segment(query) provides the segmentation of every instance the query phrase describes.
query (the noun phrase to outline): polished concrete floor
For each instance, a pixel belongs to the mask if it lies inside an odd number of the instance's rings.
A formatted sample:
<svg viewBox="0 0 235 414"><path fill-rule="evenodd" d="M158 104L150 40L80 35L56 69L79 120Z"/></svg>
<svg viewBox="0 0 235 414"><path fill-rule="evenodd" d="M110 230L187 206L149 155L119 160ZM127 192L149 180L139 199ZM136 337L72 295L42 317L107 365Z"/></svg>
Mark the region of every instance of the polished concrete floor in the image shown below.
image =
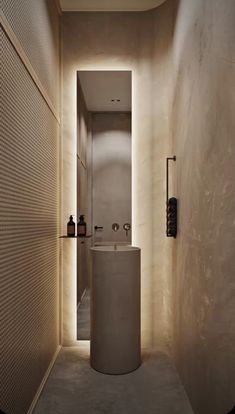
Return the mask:
<svg viewBox="0 0 235 414"><path fill-rule="evenodd" d="M82 341L77 348L63 348L60 353L33 414L193 414L192 410L178 376L167 355L160 353L143 352L143 364L139 369L129 374L117 376L105 375L94 371L89 364L89 341Z"/></svg>

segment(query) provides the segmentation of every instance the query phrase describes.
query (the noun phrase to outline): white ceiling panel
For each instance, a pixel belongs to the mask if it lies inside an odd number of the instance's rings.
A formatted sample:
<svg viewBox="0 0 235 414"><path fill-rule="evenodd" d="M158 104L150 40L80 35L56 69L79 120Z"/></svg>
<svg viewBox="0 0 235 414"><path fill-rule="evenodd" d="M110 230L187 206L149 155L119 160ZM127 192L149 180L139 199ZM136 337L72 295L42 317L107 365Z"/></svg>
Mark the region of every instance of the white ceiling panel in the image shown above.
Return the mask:
<svg viewBox="0 0 235 414"><path fill-rule="evenodd" d="M117 111L122 112L131 111L131 71L79 71L78 75L84 96L88 111L97 112Z"/></svg>
<svg viewBox="0 0 235 414"><path fill-rule="evenodd" d="M142 11L152 9L162 4L166 0L60 0L62 10L65 11Z"/></svg>

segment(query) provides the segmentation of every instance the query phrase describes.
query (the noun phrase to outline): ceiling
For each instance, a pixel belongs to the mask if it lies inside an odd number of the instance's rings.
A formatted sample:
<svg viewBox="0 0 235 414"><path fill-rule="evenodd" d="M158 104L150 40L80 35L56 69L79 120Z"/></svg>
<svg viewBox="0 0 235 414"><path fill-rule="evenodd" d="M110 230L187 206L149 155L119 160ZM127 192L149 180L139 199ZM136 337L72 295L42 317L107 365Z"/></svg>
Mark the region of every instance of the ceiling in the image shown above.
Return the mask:
<svg viewBox="0 0 235 414"><path fill-rule="evenodd" d="M94 112L116 112L114 111L122 112L131 111L131 71L79 71L78 75L88 110Z"/></svg>
<svg viewBox="0 0 235 414"><path fill-rule="evenodd" d="M61 7L63 11L142 11L152 9L162 4L166 0L60 0Z"/></svg>

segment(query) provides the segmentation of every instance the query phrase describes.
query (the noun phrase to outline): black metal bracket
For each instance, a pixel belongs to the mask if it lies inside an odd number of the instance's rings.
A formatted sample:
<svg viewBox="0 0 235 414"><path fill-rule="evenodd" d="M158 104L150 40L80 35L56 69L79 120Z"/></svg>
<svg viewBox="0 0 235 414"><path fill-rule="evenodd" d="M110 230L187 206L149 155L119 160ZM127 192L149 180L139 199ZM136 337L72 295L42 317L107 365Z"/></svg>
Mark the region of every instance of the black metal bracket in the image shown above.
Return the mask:
<svg viewBox="0 0 235 414"><path fill-rule="evenodd" d="M169 161L171 160L176 161L176 156L172 156L174 157L167 157L166 160L166 214L167 212L166 233L167 237L172 237L176 238L177 234L177 199L174 197L169 198Z"/></svg>

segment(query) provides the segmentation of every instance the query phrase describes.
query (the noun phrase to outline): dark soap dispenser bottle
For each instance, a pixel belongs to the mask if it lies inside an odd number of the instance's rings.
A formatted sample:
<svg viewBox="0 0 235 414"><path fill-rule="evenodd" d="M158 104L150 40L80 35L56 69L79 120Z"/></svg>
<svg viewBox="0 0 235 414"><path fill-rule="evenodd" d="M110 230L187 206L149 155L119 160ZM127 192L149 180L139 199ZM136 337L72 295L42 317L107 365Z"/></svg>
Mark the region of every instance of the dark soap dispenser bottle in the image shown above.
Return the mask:
<svg viewBox="0 0 235 414"><path fill-rule="evenodd" d="M70 219L67 225L67 236L70 237L74 237L75 235L75 224L73 220L73 216L71 215L70 214Z"/></svg>
<svg viewBox="0 0 235 414"><path fill-rule="evenodd" d="M85 237L86 235L86 224L84 220L84 215L80 215L79 221L77 225L77 233L78 237Z"/></svg>

